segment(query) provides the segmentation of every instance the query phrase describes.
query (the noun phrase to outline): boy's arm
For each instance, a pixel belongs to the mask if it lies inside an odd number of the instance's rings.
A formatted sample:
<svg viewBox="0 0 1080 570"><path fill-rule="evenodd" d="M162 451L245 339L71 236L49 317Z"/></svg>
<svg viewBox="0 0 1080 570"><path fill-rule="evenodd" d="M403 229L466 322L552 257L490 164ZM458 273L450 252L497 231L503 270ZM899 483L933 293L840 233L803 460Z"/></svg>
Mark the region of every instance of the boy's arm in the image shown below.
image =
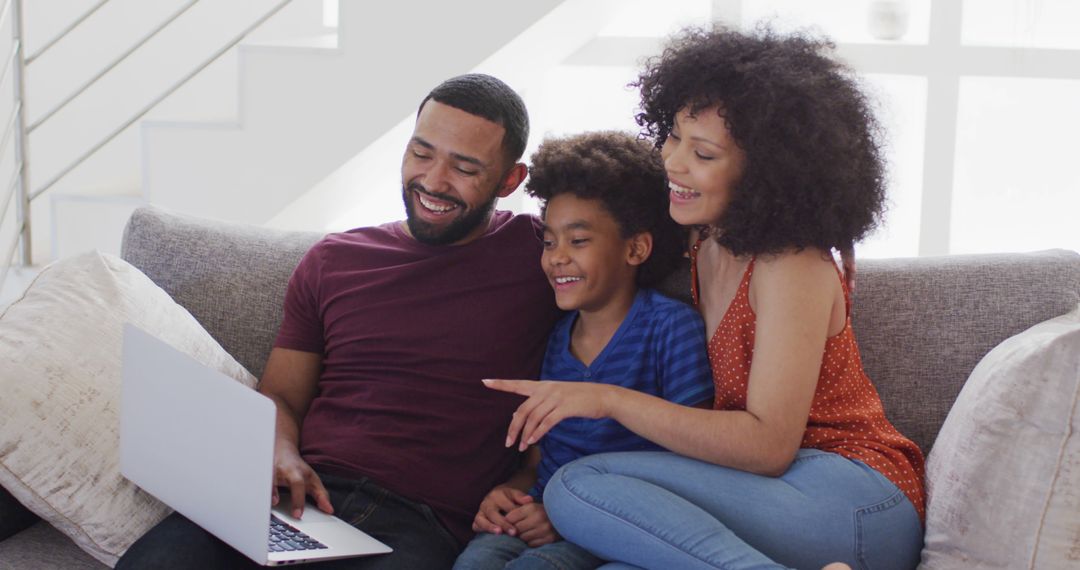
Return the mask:
<svg viewBox="0 0 1080 570"><path fill-rule="evenodd" d="M528 492L536 482L536 473L540 460L540 452L538 447L532 447L525 454L523 465L510 479L491 490L482 501L472 526L473 532L486 532L494 534L504 533L515 536L519 533L515 525L507 520L506 515L519 507L532 503L534 499Z"/></svg>

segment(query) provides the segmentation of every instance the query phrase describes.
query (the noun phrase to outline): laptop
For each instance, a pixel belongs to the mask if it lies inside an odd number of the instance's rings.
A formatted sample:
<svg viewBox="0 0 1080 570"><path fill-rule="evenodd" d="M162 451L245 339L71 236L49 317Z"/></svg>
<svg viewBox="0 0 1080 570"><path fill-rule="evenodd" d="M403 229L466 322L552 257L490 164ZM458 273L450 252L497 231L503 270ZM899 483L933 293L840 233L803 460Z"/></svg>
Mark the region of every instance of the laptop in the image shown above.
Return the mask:
<svg viewBox="0 0 1080 570"><path fill-rule="evenodd" d="M120 421L120 463L123 476L260 565L293 564L392 552L391 548L335 517L323 513L308 502L300 521L287 513L288 495L284 495L272 510L270 500L273 478L273 454L276 408L269 398L202 364L131 324L124 324L122 390Z"/></svg>

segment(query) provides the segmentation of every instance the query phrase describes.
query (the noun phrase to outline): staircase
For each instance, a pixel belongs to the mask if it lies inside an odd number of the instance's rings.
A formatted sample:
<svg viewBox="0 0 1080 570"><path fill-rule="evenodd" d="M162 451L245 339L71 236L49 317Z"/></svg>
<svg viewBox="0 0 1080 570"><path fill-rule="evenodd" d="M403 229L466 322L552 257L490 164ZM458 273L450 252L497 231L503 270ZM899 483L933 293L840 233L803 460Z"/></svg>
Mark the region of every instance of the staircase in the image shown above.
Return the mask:
<svg viewBox="0 0 1080 570"><path fill-rule="evenodd" d="M562 3L558 0L523 2L472 0L465 2L400 1L391 3L340 2L336 29L322 26L323 0L294 0L231 53L227 54L61 181L33 205L35 257L38 263L95 248L116 253L125 219L136 206L147 202L193 215L256 224L265 223L412 112L429 89L444 78L469 71ZM33 185L37 186L54 176L72 157L158 92L168 80L149 85L139 77L138 64L190 69L213 51L206 46L174 63L164 53L133 55L117 78L106 77L32 136ZM276 1L201 0L175 22L174 38L198 38L202 44L219 46ZM75 136L64 134L62 115L91 117ZM121 111L101 112L110 97L131 100ZM183 7L177 0L172 7L158 9L157 19ZM114 4L148 5L136 0L112 0L100 13ZM51 102L35 103L32 115L46 112Z"/></svg>

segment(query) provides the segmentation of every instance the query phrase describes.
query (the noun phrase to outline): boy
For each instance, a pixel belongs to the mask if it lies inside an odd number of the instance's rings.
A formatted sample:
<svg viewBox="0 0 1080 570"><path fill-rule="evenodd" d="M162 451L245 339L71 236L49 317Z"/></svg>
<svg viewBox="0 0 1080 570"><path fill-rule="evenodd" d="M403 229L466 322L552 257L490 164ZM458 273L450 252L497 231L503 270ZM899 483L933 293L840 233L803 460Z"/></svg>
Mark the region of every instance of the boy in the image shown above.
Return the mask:
<svg viewBox="0 0 1080 570"><path fill-rule="evenodd" d="M542 379L609 384L637 390L685 405L711 404L713 390L704 343L704 326L696 310L649 289L676 268L684 249L683 233L668 215L667 181L661 159L651 146L619 132L598 132L545 141L533 156L526 192L543 201L544 249L541 262L560 308L568 312L551 332L541 374ZM546 483L560 466L580 457L601 452L661 449L612 421L572 417L557 423L526 456L527 467L510 481L493 489L482 502L472 528L479 533L458 559L454 569L552 566L562 568L593 568L602 562L578 546L562 541L548 521L541 499Z"/></svg>

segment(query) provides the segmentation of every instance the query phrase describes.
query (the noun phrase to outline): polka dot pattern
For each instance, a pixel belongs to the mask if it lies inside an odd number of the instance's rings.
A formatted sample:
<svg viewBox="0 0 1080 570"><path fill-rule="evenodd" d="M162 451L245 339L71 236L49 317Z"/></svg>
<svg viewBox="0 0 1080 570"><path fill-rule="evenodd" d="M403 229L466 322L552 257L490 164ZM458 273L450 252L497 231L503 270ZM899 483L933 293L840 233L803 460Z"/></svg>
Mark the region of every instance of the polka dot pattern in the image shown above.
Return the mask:
<svg viewBox="0 0 1080 570"><path fill-rule="evenodd" d="M887 419L878 393L864 371L849 317L843 331L827 340L818 381L801 447L818 449L861 461L881 473L903 491L915 507L920 517L925 521L924 476L924 457L917 445L902 435ZM754 266L752 259L741 281L735 296L708 344L708 353L713 372L715 389L714 410L745 410L749 377L753 357L756 317L749 303L749 288ZM691 252L691 284L694 303L698 304L696 245ZM850 314L850 299L845 285L845 300Z"/></svg>

